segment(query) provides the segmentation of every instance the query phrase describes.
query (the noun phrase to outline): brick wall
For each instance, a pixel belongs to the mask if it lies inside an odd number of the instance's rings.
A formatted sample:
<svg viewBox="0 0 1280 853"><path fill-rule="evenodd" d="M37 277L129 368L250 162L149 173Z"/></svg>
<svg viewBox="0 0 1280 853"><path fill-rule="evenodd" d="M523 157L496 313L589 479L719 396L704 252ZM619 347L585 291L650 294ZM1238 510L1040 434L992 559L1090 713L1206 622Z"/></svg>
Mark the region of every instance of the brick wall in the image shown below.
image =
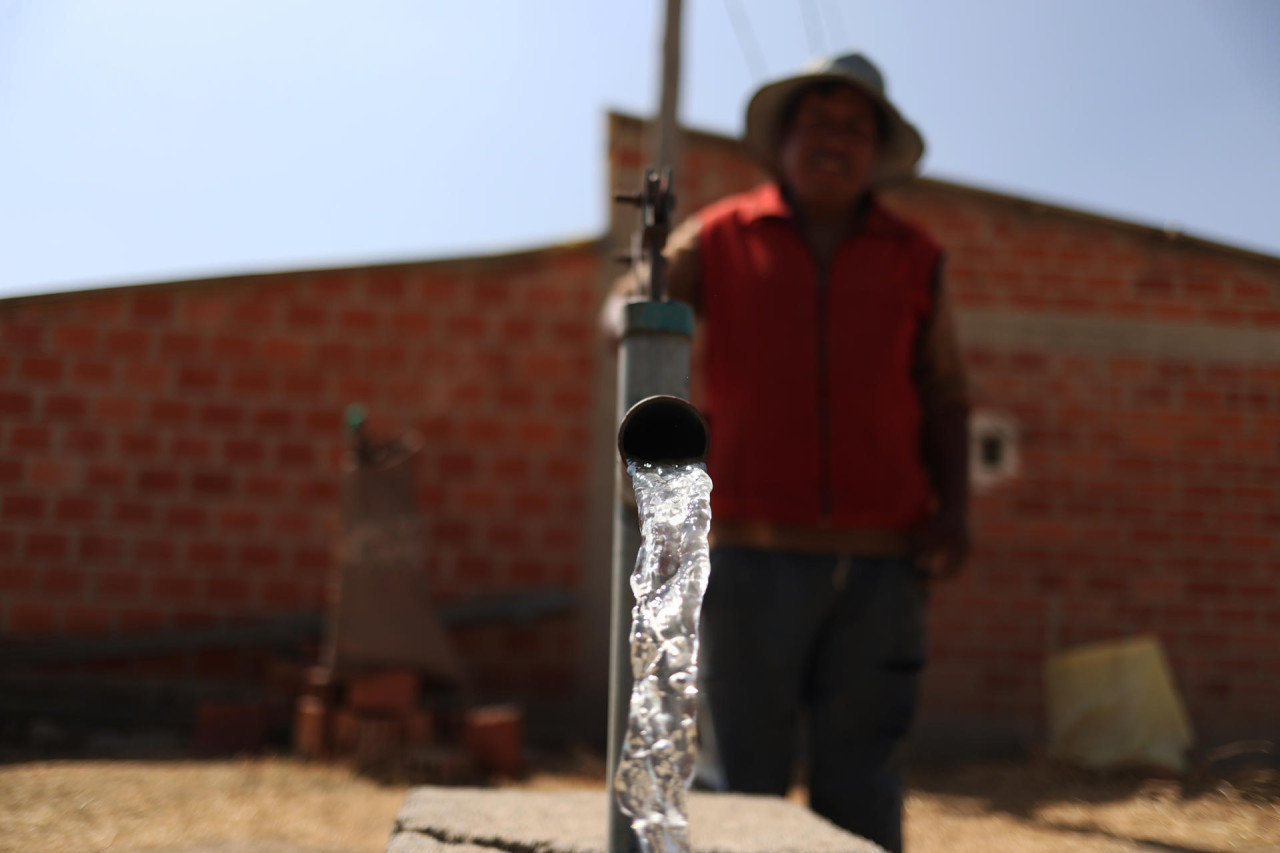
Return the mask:
<svg viewBox="0 0 1280 853"><path fill-rule="evenodd" d="M576 591L579 613L523 626L479 626L457 632L462 651L485 685L508 692L562 694L576 675L583 722L602 725L613 451L612 363L593 337L595 306L617 268L600 260L627 243L633 212L622 209L603 241L503 257L194 282L0 302L0 637L96 633L211 623L317 609L323 602L342 449L341 412L351 400L366 403L380 428L416 427L426 437L420 485L431 539L430 576L441 601L547 586ZM966 576L934 596L925 726L1035 738L1042 717L1040 665L1052 648L1150 630L1162 636L1197 726L1207 733L1273 729L1280 688L1280 497L1280 260L942 182L923 181L888 194L889 203L927 225L945 245L976 407L1011 417L1019 429L1020 475L975 498L977 552ZM732 140L692 132L686 137L678 204L682 214L761 179ZM634 189L644 162L641 123L615 115L610 119L610 187Z"/></svg>
<svg viewBox="0 0 1280 853"><path fill-rule="evenodd" d="M1041 664L1051 649L1149 631L1161 636L1196 726L1209 737L1252 731L1275 732L1280 690L1280 408L1280 260L1145 228L937 181L922 181L886 194L888 204L927 227L945 247L975 408L1011 417L1019 429L1020 476L978 495L973 506L977 550L965 578L936 590L931 611L931 657L923 722L926 728L985 737L1035 739L1043 719ZM682 216L727 192L747 188L762 179L731 139L693 132L686 137L679 210ZM612 117L611 186L638 187L644 139L639 121ZM620 246L632 224L628 211L618 211L609 239Z"/></svg>
<svg viewBox="0 0 1280 853"><path fill-rule="evenodd" d="M348 402L362 401L372 413L374 432L415 427L427 440L418 468L430 539L430 578L440 601L544 587L573 589L581 564L586 424L592 389L577 378L593 369L596 249L590 243L502 258L230 279L0 302L0 636L75 635L205 625L321 608L328 574L343 445L342 414ZM572 621L562 617L519 628L473 627L457 635L482 684L510 690L564 688L571 680Z"/></svg>

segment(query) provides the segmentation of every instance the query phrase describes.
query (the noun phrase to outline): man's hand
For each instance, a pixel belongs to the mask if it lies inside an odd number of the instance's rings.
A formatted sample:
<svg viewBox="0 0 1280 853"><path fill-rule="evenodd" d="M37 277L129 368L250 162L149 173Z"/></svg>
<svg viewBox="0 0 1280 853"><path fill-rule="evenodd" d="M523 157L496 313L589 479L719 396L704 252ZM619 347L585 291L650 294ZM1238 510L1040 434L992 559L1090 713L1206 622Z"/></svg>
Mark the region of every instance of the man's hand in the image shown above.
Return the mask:
<svg viewBox="0 0 1280 853"><path fill-rule="evenodd" d="M967 516L962 513L944 511L936 514L914 533L912 544L913 559L917 569L922 575L931 580L949 579L959 574L969 555L971 541Z"/></svg>

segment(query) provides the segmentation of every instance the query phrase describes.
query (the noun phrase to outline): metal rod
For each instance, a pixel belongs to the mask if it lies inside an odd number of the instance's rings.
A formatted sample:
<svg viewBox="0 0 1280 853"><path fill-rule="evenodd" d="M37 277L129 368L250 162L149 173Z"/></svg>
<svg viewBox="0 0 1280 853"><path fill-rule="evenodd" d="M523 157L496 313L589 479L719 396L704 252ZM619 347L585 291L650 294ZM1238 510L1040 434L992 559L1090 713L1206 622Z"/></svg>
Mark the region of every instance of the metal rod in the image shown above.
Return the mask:
<svg viewBox="0 0 1280 853"><path fill-rule="evenodd" d="M681 34L682 0L667 0L662 49L662 74L660 86L660 103L658 116L657 141L654 160L660 168L675 168L678 162L679 150L678 104L681 58Z"/></svg>

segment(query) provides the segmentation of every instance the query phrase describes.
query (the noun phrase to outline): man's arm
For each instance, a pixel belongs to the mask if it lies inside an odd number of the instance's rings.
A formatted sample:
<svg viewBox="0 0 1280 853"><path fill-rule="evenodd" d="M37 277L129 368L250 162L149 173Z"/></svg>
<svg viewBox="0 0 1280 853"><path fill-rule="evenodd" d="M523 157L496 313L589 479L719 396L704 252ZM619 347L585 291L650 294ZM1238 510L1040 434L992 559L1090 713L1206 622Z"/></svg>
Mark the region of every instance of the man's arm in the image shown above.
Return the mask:
<svg viewBox="0 0 1280 853"><path fill-rule="evenodd" d="M967 558L970 545L968 513L969 491L969 404L967 388L956 332L954 310L943 282L940 263L936 276L933 311L922 333L917 354L916 381L922 407L922 457L934 489L937 505L934 515L918 533L915 545L917 565L930 577L949 577L958 573Z"/></svg>
<svg viewBox="0 0 1280 853"><path fill-rule="evenodd" d="M694 214L677 226L670 235L663 253L666 262L666 293L670 299L687 303L700 312L698 245L699 218ZM629 270L615 282L602 308L600 321L602 333L607 340L615 342L620 338L624 306L629 302L646 298L635 275Z"/></svg>

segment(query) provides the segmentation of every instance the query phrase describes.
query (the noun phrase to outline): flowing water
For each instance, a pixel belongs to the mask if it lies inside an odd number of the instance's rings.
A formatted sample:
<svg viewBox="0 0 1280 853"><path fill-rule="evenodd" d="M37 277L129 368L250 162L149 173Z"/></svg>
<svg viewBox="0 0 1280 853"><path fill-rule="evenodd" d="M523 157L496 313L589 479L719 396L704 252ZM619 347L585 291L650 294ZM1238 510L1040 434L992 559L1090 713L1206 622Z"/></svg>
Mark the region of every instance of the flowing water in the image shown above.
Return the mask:
<svg viewBox="0 0 1280 853"><path fill-rule="evenodd" d="M696 745L695 713L697 696L698 619L710 572L708 542L711 481L702 464L660 465L629 461L641 524L642 544L630 582L635 598L630 644L634 685L630 700L628 724L614 783L620 809L631 818L643 853L689 853L686 792L693 775Z"/></svg>

